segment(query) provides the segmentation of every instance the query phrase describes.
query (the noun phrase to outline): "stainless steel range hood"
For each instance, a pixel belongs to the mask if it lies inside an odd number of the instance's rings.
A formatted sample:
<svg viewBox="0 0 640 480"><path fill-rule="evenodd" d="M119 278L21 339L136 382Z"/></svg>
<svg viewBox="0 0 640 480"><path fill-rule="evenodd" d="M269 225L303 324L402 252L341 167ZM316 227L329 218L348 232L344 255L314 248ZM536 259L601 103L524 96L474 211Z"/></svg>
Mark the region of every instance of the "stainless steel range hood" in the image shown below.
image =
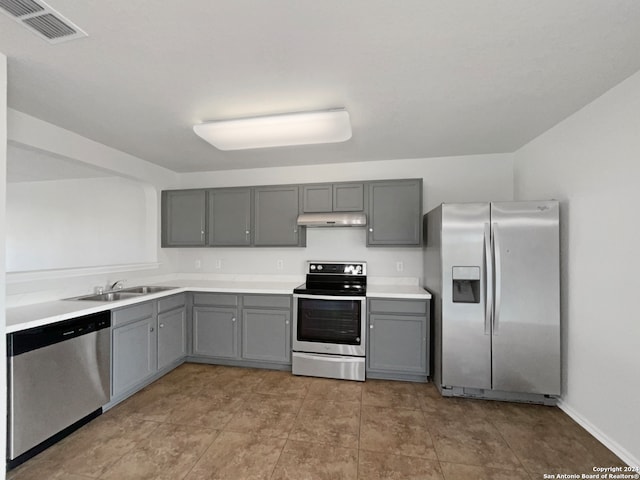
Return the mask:
<svg viewBox="0 0 640 480"><path fill-rule="evenodd" d="M297 219L297 224L300 226L313 227L362 227L366 226L367 222L366 214L359 212L330 212L326 213L308 213L300 214Z"/></svg>

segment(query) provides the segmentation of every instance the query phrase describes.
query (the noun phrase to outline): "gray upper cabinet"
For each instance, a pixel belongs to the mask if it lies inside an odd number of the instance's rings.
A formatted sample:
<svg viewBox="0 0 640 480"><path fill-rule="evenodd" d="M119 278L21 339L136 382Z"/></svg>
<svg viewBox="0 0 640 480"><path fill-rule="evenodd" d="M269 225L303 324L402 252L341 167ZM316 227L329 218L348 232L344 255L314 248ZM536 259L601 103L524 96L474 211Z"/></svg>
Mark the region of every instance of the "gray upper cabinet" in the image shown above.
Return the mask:
<svg viewBox="0 0 640 480"><path fill-rule="evenodd" d="M207 204L206 198L207 194L205 190L171 190L173 191L162 191L162 247L189 247L206 246L205 234L206 208Z"/></svg>
<svg viewBox="0 0 640 480"><path fill-rule="evenodd" d="M335 184L302 185L303 197L303 210L305 213L326 212L357 211L364 211L364 187L362 183L338 183Z"/></svg>
<svg viewBox="0 0 640 480"><path fill-rule="evenodd" d="M411 180L397 180L374 182L369 183L369 205L367 246L419 246L421 242L422 204L422 179L413 179Z"/></svg>
<svg viewBox="0 0 640 480"><path fill-rule="evenodd" d="M342 184L333 184L333 211L364 211L364 187L362 183L346 183Z"/></svg>
<svg viewBox="0 0 640 480"><path fill-rule="evenodd" d="M306 213L327 212L331 212L332 210L333 197L331 184L321 184L317 185L302 185L303 195L303 211Z"/></svg>
<svg viewBox="0 0 640 480"><path fill-rule="evenodd" d="M214 189L208 191L208 246L251 246L251 188L231 188L229 189Z"/></svg>
<svg viewBox="0 0 640 480"><path fill-rule="evenodd" d="M367 246L420 246L422 230L422 179L406 179L364 182L351 182L229 188L162 191L162 247L209 247L267 246L271 247L306 246L306 228L297 226L298 213L355 212L366 212L368 219Z"/></svg>
<svg viewBox="0 0 640 480"><path fill-rule="evenodd" d="M297 219L299 212L299 186L285 186L261 187L254 188L254 210L255 214L254 235L254 246L302 246L303 238L300 233L297 224Z"/></svg>

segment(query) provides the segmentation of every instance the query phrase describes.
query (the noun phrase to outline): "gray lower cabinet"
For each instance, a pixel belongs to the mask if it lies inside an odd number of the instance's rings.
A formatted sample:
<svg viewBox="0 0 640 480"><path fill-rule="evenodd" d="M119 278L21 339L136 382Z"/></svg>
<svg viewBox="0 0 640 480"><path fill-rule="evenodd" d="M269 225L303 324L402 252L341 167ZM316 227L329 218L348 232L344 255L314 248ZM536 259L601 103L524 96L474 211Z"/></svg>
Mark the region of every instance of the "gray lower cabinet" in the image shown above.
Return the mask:
<svg viewBox="0 0 640 480"><path fill-rule="evenodd" d="M112 313L112 398L117 397L134 388L156 373L157 367L157 344L156 319L152 302L149 302L117 310Z"/></svg>
<svg viewBox="0 0 640 480"><path fill-rule="evenodd" d="M201 247L206 245L205 230L207 199L207 190L172 190L162 192L162 218L161 239L162 247Z"/></svg>
<svg viewBox="0 0 640 480"><path fill-rule="evenodd" d="M246 359L271 362L283 364L291 364L291 314L290 310L251 309L243 309L242 316L242 357Z"/></svg>
<svg viewBox="0 0 640 480"><path fill-rule="evenodd" d="M251 188L221 188L208 191L208 246L251 246Z"/></svg>
<svg viewBox="0 0 640 480"><path fill-rule="evenodd" d="M367 377L415 381L426 381L429 373L429 314L428 301L418 300L370 299L368 303L368 315L369 337L367 341Z"/></svg>
<svg viewBox="0 0 640 480"><path fill-rule="evenodd" d="M299 212L299 190L298 185L288 186L260 187L254 188L254 246L304 246L304 239L303 230L297 226L297 219Z"/></svg>
<svg viewBox="0 0 640 480"><path fill-rule="evenodd" d="M369 183L369 200L367 246L420 246L422 229L422 179L412 179L410 180L396 180L373 182Z"/></svg>
<svg viewBox="0 0 640 480"><path fill-rule="evenodd" d="M193 306L193 333L194 337L193 351L194 355L223 358L228 359L235 359L239 358L238 329L238 312L237 308Z"/></svg>
<svg viewBox="0 0 640 480"><path fill-rule="evenodd" d="M112 311L112 399L119 400L125 395L134 393L151 381L169 367L177 364L186 357L187 323L186 298L185 293L166 297L156 301L144 302Z"/></svg>
<svg viewBox="0 0 640 480"><path fill-rule="evenodd" d="M224 364L260 366L278 368L291 365L291 295L265 295L261 294L249 295L206 293L194 293L192 314L193 326L193 357Z"/></svg>
<svg viewBox="0 0 640 480"><path fill-rule="evenodd" d="M186 356L187 336L187 318L186 307L184 306L158 314L157 322L158 328L158 369L160 370L178 361L182 358Z"/></svg>

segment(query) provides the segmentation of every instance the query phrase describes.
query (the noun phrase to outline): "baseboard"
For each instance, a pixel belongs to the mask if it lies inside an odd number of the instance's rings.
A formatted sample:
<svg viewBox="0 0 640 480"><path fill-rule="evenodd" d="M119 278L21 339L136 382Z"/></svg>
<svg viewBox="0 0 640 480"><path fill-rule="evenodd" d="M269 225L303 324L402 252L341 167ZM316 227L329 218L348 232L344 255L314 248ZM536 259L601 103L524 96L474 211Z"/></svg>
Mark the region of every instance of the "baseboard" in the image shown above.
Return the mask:
<svg viewBox="0 0 640 480"><path fill-rule="evenodd" d="M557 406L609 449L628 465L636 468L640 468L640 459L636 458L622 446L610 438L581 415L563 400L559 400Z"/></svg>

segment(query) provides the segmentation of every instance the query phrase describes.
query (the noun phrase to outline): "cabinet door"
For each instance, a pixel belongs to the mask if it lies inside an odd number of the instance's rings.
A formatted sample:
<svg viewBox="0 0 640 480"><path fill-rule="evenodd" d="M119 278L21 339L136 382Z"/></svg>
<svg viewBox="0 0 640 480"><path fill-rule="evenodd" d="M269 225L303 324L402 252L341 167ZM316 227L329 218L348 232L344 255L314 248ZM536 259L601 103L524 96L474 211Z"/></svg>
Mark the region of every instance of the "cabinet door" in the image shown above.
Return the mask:
<svg viewBox="0 0 640 480"><path fill-rule="evenodd" d="M259 246L299 246L299 235L297 223L299 209L298 186L282 186L280 187L259 187L255 189L254 200L255 224L255 235L254 245Z"/></svg>
<svg viewBox="0 0 640 480"><path fill-rule="evenodd" d="M427 374L427 321L426 317L397 315L369 314L369 353L367 359L369 369L380 371L423 374Z"/></svg>
<svg viewBox="0 0 640 480"><path fill-rule="evenodd" d="M333 207L332 200L332 184L322 184L320 185L306 185L302 186L303 190L303 210L305 213L324 212L331 212Z"/></svg>
<svg viewBox="0 0 640 480"><path fill-rule="evenodd" d="M247 246L251 244L250 228L251 222L251 188L241 189L215 189L209 191L209 211L208 234L208 244L214 246Z"/></svg>
<svg viewBox="0 0 640 480"><path fill-rule="evenodd" d="M112 371L113 375L112 396L115 397L134 387L156 372L156 338L155 320L152 316L112 329Z"/></svg>
<svg viewBox="0 0 640 480"><path fill-rule="evenodd" d="M177 309L159 314L157 322L158 326L158 369L161 369L177 361L186 355L186 346L187 326L186 307Z"/></svg>
<svg viewBox="0 0 640 480"><path fill-rule="evenodd" d="M206 190L185 190L183 191L162 191L162 247L205 246Z"/></svg>
<svg viewBox="0 0 640 480"><path fill-rule="evenodd" d="M396 181L373 182L369 184L369 211L367 245L372 246L378 245L387 246L419 246L421 240L422 180L400 180Z"/></svg>
<svg viewBox="0 0 640 480"><path fill-rule="evenodd" d="M291 363L290 353L291 339L290 312L279 310L255 309L244 309L242 316L243 321L242 328L242 357L246 359L267 361L287 364Z"/></svg>
<svg viewBox="0 0 640 480"><path fill-rule="evenodd" d="M237 309L233 308L205 307L193 307L193 346L194 354L199 355L211 356L225 358L239 358Z"/></svg>
<svg viewBox="0 0 640 480"><path fill-rule="evenodd" d="M357 183L355 184L337 184L333 185L333 211L364 211L364 188L362 183Z"/></svg>

